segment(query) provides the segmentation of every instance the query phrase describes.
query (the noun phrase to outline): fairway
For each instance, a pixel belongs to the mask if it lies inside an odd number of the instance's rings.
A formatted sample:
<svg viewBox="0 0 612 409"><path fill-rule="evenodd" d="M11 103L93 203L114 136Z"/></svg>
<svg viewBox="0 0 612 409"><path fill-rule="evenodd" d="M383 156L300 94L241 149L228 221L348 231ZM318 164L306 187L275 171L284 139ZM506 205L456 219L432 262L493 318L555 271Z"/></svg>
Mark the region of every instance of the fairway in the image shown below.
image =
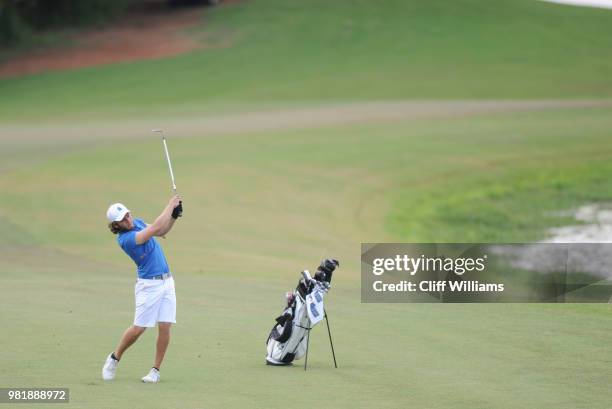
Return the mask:
<svg viewBox="0 0 612 409"><path fill-rule="evenodd" d="M170 58L56 72L0 80L0 222L0 289L0 387L69 387L71 408L309 408L609 408L612 397L612 311L609 304L365 304L360 299L360 244L366 242L514 242L546 240L548 229L574 223L565 211L591 203L612 203L612 12L529 1L292 1L252 0L207 9L193 35L230 39L221 47L205 48ZM155 348L155 329L151 329L122 357L116 379L106 383L100 377L101 365L133 318L135 268L108 230L104 213L110 202L123 201L136 216L152 223L172 193L157 128L165 129L178 186L186 211L162 244L176 281L178 316L159 385L142 384ZM284 303L283 293L295 288L301 269L313 270L324 257L337 257L341 264L326 300L338 363L335 370L324 324L313 330L306 373L300 361L288 369L265 366L265 340Z"/></svg>

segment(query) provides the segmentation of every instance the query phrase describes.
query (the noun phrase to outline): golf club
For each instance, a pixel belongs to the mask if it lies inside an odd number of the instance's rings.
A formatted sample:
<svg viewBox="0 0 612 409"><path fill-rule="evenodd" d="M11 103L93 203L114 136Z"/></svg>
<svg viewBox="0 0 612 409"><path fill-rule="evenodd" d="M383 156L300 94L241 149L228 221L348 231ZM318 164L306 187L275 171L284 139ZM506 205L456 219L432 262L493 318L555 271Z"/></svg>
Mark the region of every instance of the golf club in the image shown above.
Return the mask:
<svg viewBox="0 0 612 409"><path fill-rule="evenodd" d="M161 135L162 141L164 147L165 157L167 161L168 167L170 173L172 184L172 186L174 194L178 193L177 192L174 176L168 149L167 146L166 139L164 135L162 130L158 129L155 129L151 132L158 133Z"/></svg>

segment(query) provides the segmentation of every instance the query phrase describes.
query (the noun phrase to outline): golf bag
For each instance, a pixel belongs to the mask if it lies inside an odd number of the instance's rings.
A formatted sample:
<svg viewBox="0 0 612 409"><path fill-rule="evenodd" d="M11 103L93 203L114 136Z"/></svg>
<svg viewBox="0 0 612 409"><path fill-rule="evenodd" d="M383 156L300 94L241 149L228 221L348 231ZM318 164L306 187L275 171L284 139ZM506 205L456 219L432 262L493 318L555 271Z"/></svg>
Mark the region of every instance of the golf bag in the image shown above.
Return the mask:
<svg viewBox="0 0 612 409"><path fill-rule="evenodd" d="M319 265L313 279L307 269L303 272L295 291L286 293L287 305L282 314L276 318L276 323L270 333L266 342L267 349L266 364L279 366L290 365L295 360L301 359L307 353L308 331L325 317L323 306L323 298L329 289L333 271L339 266L339 261L332 259L326 259Z"/></svg>

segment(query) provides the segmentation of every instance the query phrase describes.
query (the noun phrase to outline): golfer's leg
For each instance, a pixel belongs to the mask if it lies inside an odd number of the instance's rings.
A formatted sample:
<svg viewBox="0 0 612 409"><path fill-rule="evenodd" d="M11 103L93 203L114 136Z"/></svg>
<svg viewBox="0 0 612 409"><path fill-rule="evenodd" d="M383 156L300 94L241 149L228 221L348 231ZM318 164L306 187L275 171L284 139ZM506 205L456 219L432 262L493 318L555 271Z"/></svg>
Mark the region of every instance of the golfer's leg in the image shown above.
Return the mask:
<svg viewBox="0 0 612 409"><path fill-rule="evenodd" d="M121 339L117 348L114 353L117 359L121 359L122 354L133 344L146 329L147 328L143 327L133 325L126 330L123 335Z"/></svg>
<svg viewBox="0 0 612 409"><path fill-rule="evenodd" d="M170 330L171 324L176 323L176 300L174 284L174 280L171 276L170 280L164 280L164 295L161 301L157 318L159 331L158 335L157 344L155 363L154 367L159 369L163 361L170 338Z"/></svg>
<svg viewBox="0 0 612 409"><path fill-rule="evenodd" d="M156 349L156 354L154 368L160 369L163 360L170 340L170 331L171 323L165 322L159 322L158 325L159 330L158 335Z"/></svg>
<svg viewBox="0 0 612 409"><path fill-rule="evenodd" d="M144 332L147 327L154 327L159 309L159 304L164 294L163 290L162 283L154 280L149 280L139 279L135 286L135 304L136 306L133 326L126 331L118 349L121 353L136 341L140 335ZM118 358L121 356L115 354Z"/></svg>

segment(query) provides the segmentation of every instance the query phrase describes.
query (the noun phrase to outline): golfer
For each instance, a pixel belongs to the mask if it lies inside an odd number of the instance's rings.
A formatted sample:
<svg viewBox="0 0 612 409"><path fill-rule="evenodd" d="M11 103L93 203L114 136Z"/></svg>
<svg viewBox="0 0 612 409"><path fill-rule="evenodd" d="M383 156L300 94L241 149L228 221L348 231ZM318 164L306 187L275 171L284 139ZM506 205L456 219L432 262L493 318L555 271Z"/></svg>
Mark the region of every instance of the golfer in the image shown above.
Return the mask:
<svg viewBox="0 0 612 409"><path fill-rule="evenodd" d="M102 370L102 378L109 381L115 377L118 364L124 353L148 327L158 326L158 333L155 360L152 369L141 380L146 383L156 383L160 381L160 368L169 342L171 324L176 322L176 301L174 280L161 247L154 237L164 237L172 228L176 219L182 215L182 203L179 196L175 194L153 224L149 225L140 219L133 219L129 209L120 203L113 204L108 208L107 215L111 232L117 235L118 244L136 264L138 277L135 287L135 314L134 323L124 333L117 347L107 358Z"/></svg>

